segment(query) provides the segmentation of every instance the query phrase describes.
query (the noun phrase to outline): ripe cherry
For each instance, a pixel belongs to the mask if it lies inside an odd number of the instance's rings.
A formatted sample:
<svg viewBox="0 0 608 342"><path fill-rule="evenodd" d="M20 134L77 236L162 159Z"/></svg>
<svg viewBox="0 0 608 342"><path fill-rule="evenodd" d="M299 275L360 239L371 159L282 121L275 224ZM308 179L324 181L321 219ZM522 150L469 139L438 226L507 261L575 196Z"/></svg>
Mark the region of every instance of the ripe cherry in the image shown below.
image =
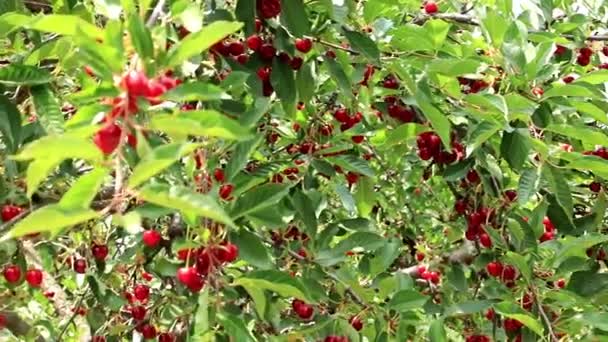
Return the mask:
<svg viewBox="0 0 608 342"><path fill-rule="evenodd" d="M532 94L536 96L542 96L544 94L544 90L540 87L534 87L532 90Z"/></svg>
<svg viewBox="0 0 608 342"><path fill-rule="evenodd" d="M219 189L219 196L224 200L230 200L232 199L231 195L234 189L234 185L230 184L223 184Z"/></svg>
<svg viewBox="0 0 608 342"><path fill-rule="evenodd" d="M76 273L83 274L86 272L87 264L86 260L84 259L77 259L74 261L73 268Z"/></svg>
<svg viewBox="0 0 608 342"><path fill-rule="evenodd" d="M228 241L225 245L219 246L216 252L216 255L219 260L223 262L229 263L234 261L237 259L239 250L237 246L236 245L229 242Z"/></svg>
<svg viewBox="0 0 608 342"><path fill-rule="evenodd" d="M295 41L295 48L299 51L303 53L308 53L312 48L312 40L311 40L307 38L297 38Z"/></svg>
<svg viewBox="0 0 608 342"><path fill-rule="evenodd" d="M148 323L145 323L140 329L141 334L142 334L145 339L151 339L156 338L157 333L156 328L152 325Z"/></svg>
<svg viewBox="0 0 608 342"><path fill-rule="evenodd" d="M502 274L503 270L503 264L497 261L494 261L489 263L486 266L486 270L490 275L494 277L498 277Z"/></svg>
<svg viewBox="0 0 608 342"><path fill-rule="evenodd" d="M437 12L438 12L438 5L433 1L427 1L424 6L424 9L427 14L433 14Z"/></svg>
<svg viewBox="0 0 608 342"><path fill-rule="evenodd" d="M557 279L556 286L559 288L564 288L566 284L566 283L565 279L562 278L558 280Z"/></svg>
<svg viewBox="0 0 608 342"><path fill-rule="evenodd" d="M117 148L120 142L120 138L122 133L121 127L114 123L103 126L96 134L93 139L94 142L98 147L105 155L109 155Z"/></svg>
<svg viewBox="0 0 608 342"><path fill-rule="evenodd" d="M175 337L173 334L169 333L161 333L158 337L158 342L175 342Z"/></svg>
<svg viewBox="0 0 608 342"><path fill-rule="evenodd" d="M487 310L485 314L486 319L491 321L494 320L495 316L495 312L493 308L491 308Z"/></svg>
<svg viewBox="0 0 608 342"><path fill-rule="evenodd" d="M420 262L424 260L425 256L425 254L421 252L417 252L416 255L416 260Z"/></svg>
<svg viewBox="0 0 608 342"><path fill-rule="evenodd" d="M591 192L597 193L601 191L602 187L601 183L597 182L593 182L589 184L589 188Z"/></svg>
<svg viewBox="0 0 608 342"><path fill-rule="evenodd" d="M351 185L357 183L359 177L358 174L357 174L353 172L348 172L346 175L347 182Z"/></svg>
<svg viewBox="0 0 608 342"><path fill-rule="evenodd" d="M276 54L276 49L272 44L266 43L265 42L260 48L258 52L262 60L267 61L272 61Z"/></svg>
<svg viewBox="0 0 608 342"><path fill-rule="evenodd" d="M92 342L106 342L106 340L105 336L96 335L92 337Z"/></svg>
<svg viewBox="0 0 608 342"><path fill-rule="evenodd" d="M521 322L515 319L512 319L508 318L504 320L503 324L505 331L510 332L514 332L519 330L523 325Z"/></svg>
<svg viewBox="0 0 608 342"><path fill-rule="evenodd" d="M482 246L486 248L491 248L492 246L492 242L488 234L484 233L483 233L479 235L479 241Z"/></svg>
<svg viewBox="0 0 608 342"><path fill-rule="evenodd" d="M232 42L228 47L229 54L233 56L237 56L241 55L245 52L245 48L242 42L236 41L237 42Z"/></svg>
<svg viewBox="0 0 608 342"><path fill-rule="evenodd" d="M104 261L109 253L109 248L105 245L92 244L94 245L91 247L91 251L94 258L98 261Z"/></svg>
<svg viewBox="0 0 608 342"><path fill-rule="evenodd" d="M354 315L356 316L352 316L349 320L349 322L353 328L357 331L360 331L363 327L363 323L361 319L360 319L358 315Z"/></svg>
<svg viewBox="0 0 608 342"><path fill-rule="evenodd" d="M37 269L30 269L26 272L25 277L25 279L30 286L33 287L39 287L42 283L43 278L43 274L41 270Z"/></svg>
<svg viewBox="0 0 608 342"><path fill-rule="evenodd" d="M517 198L517 191L513 190L506 190L504 194L506 199L510 202L512 202L516 200Z"/></svg>
<svg viewBox="0 0 608 342"><path fill-rule="evenodd" d="M150 289L147 285L141 284L137 284L133 290L133 294L135 298L141 301L144 301L148 299L150 294Z"/></svg>
<svg viewBox="0 0 608 342"><path fill-rule="evenodd" d="M313 307L300 300L297 299L292 302L292 307L293 309L300 318L307 320L311 318L314 312L314 311Z"/></svg>
<svg viewBox="0 0 608 342"><path fill-rule="evenodd" d="M162 239L161 235L158 231L151 229L143 232L142 237L143 242L145 246L152 248L153 248L157 247L160 243Z"/></svg>
<svg viewBox="0 0 608 342"><path fill-rule="evenodd" d="M248 37L246 41L248 48L254 51L258 51L262 45L263 41L262 40L259 36L255 34L249 37Z"/></svg>
<svg viewBox="0 0 608 342"><path fill-rule="evenodd" d="M479 174L473 169L472 169L467 172L466 177L467 181L471 183L475 184L479 183L481 179L480 178Z"/></svg>
<svg viewBox="0 0 608 342"><path fill-rule="evenodd" d="M149 80L145 74L141 71L132 70L125 74L122 81L122 87L132 96L144 96L148 92L148 88Z"/></svg>
<svg viewBox="0 0 608 342"><path fill-rule="evenodd" d="M7 204L2 207L0 215L2 219L3 222L7 222L12 220L14 218L21 214L24 210L24 209L18 206Z"/></svg>
<svg viewBox="0 0 608 342"><path fill-rule="evenodd" d="M365 138L363 135L354 135L356 136L352 136L351 139L355 144L359 144L363 142Z"/></svg>
<svg viewBox="0 0 608 342"><path fill-rule="evenodd" d="M199 273L195 267L183 267L178 269L176 276L179 281L193 292L198 292L203 288L204 284L204 280L203 276Z"/></svg>
<svg viewBox="0 0 608 342"><path fill-rule="evenodd" d="M290 64L290 67L294 70L298 70L302 67L303 63L303 59L300 57L296 56L292 58L289 64Z"/></svg>
<svg viewBox="0 0 608 342"><path fill-rule="evenodd" d="M130 308L130 312L133 319L138 320L142 320L145 318L147 311L148 310L144 307L140 305L138 305Z"/></svg>
<svg viewBox="0 0 608 342"><path fill-rule="evenodd" d="M8 265L4 268L3 275L7 282L10 283L16 283L20 280L21 276L21 270L19 266L12 264L14 265Z"/></svg>
<svg viewBox="0 0 608 342"><path fill-rule="evenodd" d="M349 342L349 341L348 337L344 336L329 335L331 336L327 336L323 341L324 342Z"/></svg>
<svg viewBox="0 0 608 342"><path fill-rule="evenodd" d="M257 4L257 9L260 16L265 19L270 19L279 15L281 11L281 0L258 0L256 4Z"/></svg>
<svg viewBox="0 0 608 342"><path fill-rule="evenodd" d="M544 232L539 239L540 242L544 242L549 241L554 239L555 235L556 234L552 231L548 232Z"/></svg>
<svg viewBox="0 0 608 342"><path fill-rule="evenodd" d="M510 265L506 265L508 266L505 266L502 272L502 278L503 282L509 282L514 281L517 275L517 273L516 268Z"/></svg>
<svg viewBox="0 0 608 342"><path fill-rule="evenodd" d="M225 179L225 175L223 170L220 168L216 168L214 171L214 177L216 181L220 183L224 183Z"/></svg>
<svg viewBox="0 0 608 342"><path fill-rule="evenodd" d="M257 74L258 78L262 81L268 81L270 80L271 68L269 67L260 67L262 68L258 69Z"/></svg>

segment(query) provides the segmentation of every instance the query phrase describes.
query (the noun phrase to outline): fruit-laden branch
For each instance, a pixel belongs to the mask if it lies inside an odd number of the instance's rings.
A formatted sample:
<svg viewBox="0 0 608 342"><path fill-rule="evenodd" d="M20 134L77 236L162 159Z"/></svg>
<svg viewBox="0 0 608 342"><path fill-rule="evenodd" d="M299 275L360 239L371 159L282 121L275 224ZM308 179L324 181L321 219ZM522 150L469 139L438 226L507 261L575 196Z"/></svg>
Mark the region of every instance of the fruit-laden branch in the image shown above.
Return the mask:
<svg viewBox="0 0 608 342"><path fill-rule="evenodd" d="M422 24L428 20L434 18L464 24L476 26L480 26L480 24L475 18L463 14L455 13L437 13L432 15L421 15L413 19L412 23L418 24ZM591 35L584 38L589 41L608 41L608 35ZM560 36L567 39L572 40L576 38L574 35L568 34L561 34ZM546 31L531 30L527 32L533 34L538 33L546 33Z"/></svg>
<svg viewBox="0 0 608 342"><path fill-rule="evenodd" d="M42 270L44 279L41 286L41 290L45 292L53 292L54 294L52 302L59 317L71 317L73 314L72 309L77 309L72 306L64 290L48 272L44 271L44 267L40 256L36 250L32 242L28 240L24 240L21 244L28 264L35 268ZM80 340L85 341L89 341L91 337L90 334L90 328L85 318L77 314L78 317L74 317L74 321L79 331Z"/></svg>

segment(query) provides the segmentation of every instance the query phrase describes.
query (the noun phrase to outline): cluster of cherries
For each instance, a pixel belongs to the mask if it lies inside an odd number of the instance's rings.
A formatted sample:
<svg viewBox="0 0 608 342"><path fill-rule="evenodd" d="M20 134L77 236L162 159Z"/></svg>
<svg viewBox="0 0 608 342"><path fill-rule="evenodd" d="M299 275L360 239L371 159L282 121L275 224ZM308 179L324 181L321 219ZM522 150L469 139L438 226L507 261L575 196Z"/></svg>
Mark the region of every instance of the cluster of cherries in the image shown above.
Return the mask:
<svg viewBox="0 0 608 342"><path fill-rule="evenodd" d="M303 301L298 299L294 299L292 302L292 308L296 315L302 319L307 320L308 320L312 317L314 313L314 309L312 305L308 304Z"/></svg>
<svg viewBox="0 0 608 342"><path fill-rule="evenodd" d="M5 266L3 271L3 275L8 284L13 285L17 285L21 281L22 275L22 270L18 265L10 264ZM36 268L31 268L26 271L25 276L25 280L28 284L30 286L34 288L38 288L41 286L43 279L43 274L41 270Z"/></svg>
<svg viewBox="0 0 608 342"><path fill-rule="evenodd" d="M194 180L197 185L197 191L202 193L206 193L210 191L213 185L213 180L221 184L218 190L218 194L221 199L228 201L233 199L232 193L234 190L234 185L230 183L226 183L226 179L225 175L224 170L220 168L216 168L213 172L213 179L209 173L197 173L194 178ZM203 167L203 162L199 155L195 155L196 169L201 170Z"/></svg>
<svg viewBox="0 0 608 342"><path fill-rule="evenodd" d="M112 109L108 115L103 119L103 125L95 135L93 141L104 154L109 155L120 145L123 128L115 122L115 118L136 114L139 110L137 100L142 97L152 105L156 105L162 103L160 97L167 91L181 84L181 80L173 78L171 72L154 79L150 79L141 71L132 70L125 74L120 83L121 88L125 91L122 95L107 101L107 104L112 105ZM136 137L131 133L126 135L127 141L133 148L136 144Z"/></svg>
<svg viewBox="0 0 608 342"><path fill-rule="evenodd" d="M587 66L591 63L591 59L594 52L592 48L586 46L579 49L578 48L576 61L578 65L583 66ZM565 54L568 50L565 46L557 45L555 50L554 55L561 56ZM602 49L602 53L606 56L608 56L608 46L604 46ZM599 69L608 69L608 63L603 63L598 66ZM568 82L564 79L565 83L570 83Z"/></svg>
<svg viewBox="0 0 608 342"><path fill-rule="evenodd" d="M389 95L384 98L385 103L387 106L387 111L390 117L405 123L411 122L415 121L416 116L414 110L407 106L395 96ZM400 85L398 79L393 75L389 75L384 78L382 85L383 87L389 89L398 89Z"/></svg>
<svg viewBox="0 0 608 342"><path fill-rule="evenodd" d="M132 293L126 292L125 296L131 305L127 309L133 319L138 323L135 330L142 334L143 338L150 339L158 337L158 341L169 342L175 341L175 336L168 332L162 333L158 335L156 327L148 322L144 322L148 313L148 309L144 306L148 301L151 292L149 286L142 284L137 284L132 288ZM100 341L105 341L105 337L99 335L99 338L104 338ZM140 304L135 304L137 300Z"/></svg>
<svg viewBox="0 0 608 342"><path fill-rule="evenodd" d="M511 265L504 265L499 261L492 261L486 265L486 270L489 275L493 277L498 278L508 287L513 287L515 284L515 280L517 279L518 273L515 267Z"/></svg>
<svg viewBox="0 0 608 342"><path fill-rule="evenodd" d="M205 278L213 272L219 269L223 264L230 263L236 260L238 256L238 247L230 242L225 242L215 245L211 245L197 249L186 249L178 251L178 258L188 264L190 260L194 260L193 266L187 266L179 268L177 272L177 279L192 292L199 292L203 287L205 282Z"/></svg>
<svg viewBox="0 0 608 342"><path fill-rule="evenodd" d="M460 77L458 77L458 81L462 88L463 93L468 94L472 94L477 93L482 90L488 88L489 84L483 80L479 79L471 79Z"/></svg>
<svg viewBox="0 0 608 342"><path fill-rule="evenodd" d="M344 336L329 335L331 336L327 336L324 340L324 342L348 342L350 341L348 337Z"/></svg>
<svg viewBox="0 0 608 342"><path fill-rule="evenodd" d="M451 151L446 151L439 136L433 132L423 132L417 137L418 155L423 160L428 160L433 159L433 162L440 164L451 164L464 158L464 146L452 139L451 145L452 149Z"/></svg>
<svg viewBox="0 0 608 342"><path fill-rule="evenodd" d="M345 131L350 129L361 122L363 118L362 112L357 112L353 115L350 115L348 109L341 107L334 111L333 117L340 123L340 127L341 131ZM353 136L352 139L356 144L360 143L364 140L364 136Z"/></svg>

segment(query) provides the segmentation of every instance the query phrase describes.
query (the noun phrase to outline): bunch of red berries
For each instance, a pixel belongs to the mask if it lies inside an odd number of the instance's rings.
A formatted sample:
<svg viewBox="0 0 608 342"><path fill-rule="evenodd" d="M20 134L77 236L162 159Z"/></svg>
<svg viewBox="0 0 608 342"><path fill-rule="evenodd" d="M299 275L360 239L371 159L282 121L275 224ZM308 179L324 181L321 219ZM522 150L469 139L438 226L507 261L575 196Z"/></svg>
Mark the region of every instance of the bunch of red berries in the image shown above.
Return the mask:
<svg viewBox="0 0 608 342"><path fill-rule="evenodd" d="M418 153L419 157L423 160L428 160L433 159L434 162L438 164L451 164L458 160L462 160L464 157L464 147L459 143L453 140L451 144L452 150L449 152L445 150L443 145L439 136L433 132L424 132L419 135L417 139Z"/></svg>

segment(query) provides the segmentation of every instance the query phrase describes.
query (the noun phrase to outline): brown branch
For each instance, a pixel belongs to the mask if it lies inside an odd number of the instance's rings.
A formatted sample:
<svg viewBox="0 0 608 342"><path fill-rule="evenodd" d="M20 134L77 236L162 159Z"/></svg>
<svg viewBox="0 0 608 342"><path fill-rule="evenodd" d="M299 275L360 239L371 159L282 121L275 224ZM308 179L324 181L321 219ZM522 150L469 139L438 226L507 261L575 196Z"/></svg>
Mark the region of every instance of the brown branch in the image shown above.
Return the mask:
<svg viewBox="0 0 608 342"><path fill-rule="evenodd" d="M309 37L312 39L316 42L323 45L339 50L345 51L353 55L357 55L361 54L359 52L343 46L329 42L322 40L319 38L313 37Z"/></svg>

